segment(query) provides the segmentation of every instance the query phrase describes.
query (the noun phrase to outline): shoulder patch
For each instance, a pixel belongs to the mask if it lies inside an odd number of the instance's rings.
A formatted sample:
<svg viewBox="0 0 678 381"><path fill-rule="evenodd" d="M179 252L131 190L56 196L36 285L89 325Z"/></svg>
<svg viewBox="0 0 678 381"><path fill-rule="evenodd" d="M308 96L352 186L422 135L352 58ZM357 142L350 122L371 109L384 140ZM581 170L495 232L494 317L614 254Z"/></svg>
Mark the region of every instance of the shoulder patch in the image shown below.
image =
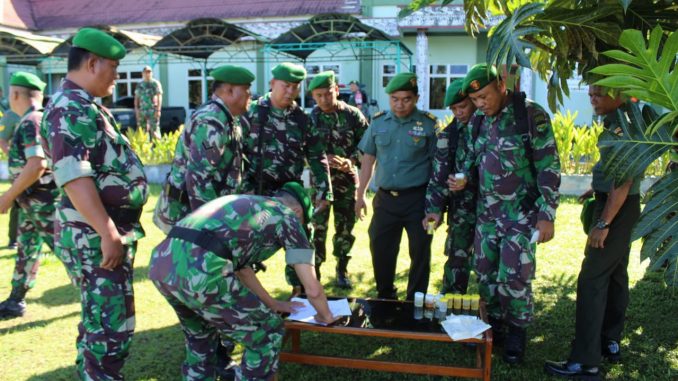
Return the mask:
<svg viewBox="0 0 678 381"><path fill-rule="evenodd" d="M380 111L376 113L375 113L372 118L375 119L380 117L386 114L386 111Z"/></svg>
<svg viewBox="0 0 678 381"><path fill-rule="evenodd" d="M429 112L425 112L424 115L430 119L435 122L436 120L437 122L437 117Z"/></svg>

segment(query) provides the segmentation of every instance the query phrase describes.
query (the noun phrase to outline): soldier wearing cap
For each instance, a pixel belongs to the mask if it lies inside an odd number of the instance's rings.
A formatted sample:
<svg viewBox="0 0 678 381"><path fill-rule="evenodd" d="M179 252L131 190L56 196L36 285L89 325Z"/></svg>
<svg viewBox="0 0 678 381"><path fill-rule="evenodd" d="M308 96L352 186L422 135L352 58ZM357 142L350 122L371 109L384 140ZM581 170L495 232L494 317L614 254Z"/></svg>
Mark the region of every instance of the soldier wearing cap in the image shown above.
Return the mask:
<svg viewBox="0 0 678 381"><path fill-rule="evenodd" d="M331 182L334 198L332 206L334 214L335 235L333 239L333 254L337 260L336 275L336 285L341 288L352 288L347 272L347 265L350 259L349 255L355 239L352 233L356 220L355 209L355 194L358 177L356 165L359 161L357 145L369 125L360 110L337 99L339 90L333 70L317 74L310 83L308 88L317 104L310 113L311 125L319 132L322 139L323 149L327 154L330 168ZM326 239L330 210L328 208L315 214L313 219L314 227L314 245L316 249L316 274L320 280L320 266L326 257Z"/></svg>
<svg viewBox="0 0 678 381"><path fill-rule="evenodd" d="M314 179L317 192L315 202L318 210L326 209L333 198L328 163L319 132L310 123L308 117L295 101L301 89L301 83L306 77L306 71L302 66L290 63L281 63L272 69L273 78L270 82L271 91L251 104L247 116L249 126L244 128L246 167L243 182L243 193L253 193L259 195L272 195L284 184L291 181L301 182L305 164L307 161ZM293 268L287 267L286 273L289 283L293 285L295 294L300 292L300 286L294 277Z"/></svg>
<svg viewBox="0 0 678 381"><path fill-rule="evenodd" d="M137 86L134 93L134 105L137 125L145 130L148 134L151 140L160 138L160 117L162 105L162 98L163 92L161 83L154 78L151 66L145 66L142 73L143 79Z"/></svg>
<svg viewBox="0 0 678 381"><path fill-rule="evenodd" d="M151 257L149 277L177 313L185 336L187 357L181 369L185 380L215 380L215 351L221 334L243 344L244 350L240 368L236 370L236 380L271 380L276 372L283 336L283 321L277 312L291 312L299 304L273 299L255 275L254 267L271 257L282 247L285 251L285 262L292 267L305 288L307 297L318 313L315 320L329 324L335 320L330 311L322 287L314 275L314 253L308 238L308 232L313 206L304 188L296 182L283 185L272 197L248 195L233 195L218 198L197 209L174 226L166 239L155 248Z"/></svg>
<svg viewBox="0 0 678 381"><path fill-rule="evenodd" d="M471 69L465 78L462 89L478 109L471 122L472 134L464 167L466 174L470 173L475 165L478 178L478 218L474 241L475 270L478 275L480 294L487 303L487 311L497 340L502 343L505 325L508 329L503 357L507 363L514 364L523 361L526 343L526 330L533 318L532 281L535 275L535 263L536 243L548 242L554 236L554 221L559 200L560 166L554 135L548 114L538 104L525 99L524 93L508 91L505 84L493 66L478 64ZM467 182L451 180L450 189L460 191Z"/></svg>
<svg viewBox="0 0 678 381"><path fill-rule="evenodd" d="M418 96L417 77L412 73L400 73L393 78L385 88L385 92L389 95L390 111L376 113L358 148L364 153L361 160L360 179L355 208L360 219L366 212L365 193L376 164L375 184L379 189L373 201L374 214L368 230L378 298L397 299L397 292L394 283L398 252L403 229L407 232L411 262L406 297L410 301L416 292L426 292L429 282L432 237L422 226L426 189L431 173L436 144L435 127L437 120L433 115L419 111L416 107Z"/></svg>
<svg viewBox="0 0 678 381"><path fill-rule="evenodd" d="M32 73L16 72L11 76L9 94L10 106L15 113L22 116L14 134L9 153L8 165L13 185L0 197L0 213L6 213L16 200L19 206L18 249L12 281L12 290L8 299L0 304L0 318L11 318L24 316L26 305L24 298L27 292L34 286L39 265L40 252L44 242L53 250L55 199L58 192L52 178L48 165L40 136L40 125L43 113L42 108L43 90L46 84Z"/></svg>
<svg viewBox="0 0 678 381"><path fill-rule="evenodd" d="M118 129L116 121L109 111L95 102L95 97L105 97L112 93L117 77L117 66L126 53L122 44L109 35L97 29L83 28L74 36L68 59L68 72L61 86L47 105L43 119L43 129L47 134L56 185L63 190L63 196L58 204L55 232L55 248L63 257L71 259L70 265L79 278L82 309L79 329L77 366L81 379L122 380L121 369L127 357L135 325L132 279L136 242L145 235L139 220L148 195L147 183L142 164L125 137Z"/></svg>
<svg viewBox="0 0 678 381"><path fill-rule="evenodd" d="M212 87L213 93L212 98L194 112L188 125L183 131L175 149L175 156L165 185L157 202L154 214L154 222L165 234L178 221L202 205L221 196L238 193L243 178L243 135L239 117L247 111L251 95L250 86L256 77L248 70L240 66L225 65L214 69L210 74L214 79Z"/></svg>
<svg viewBox="0 0 678 381"><path fill-rule="evenodd" d="M448 233L445 245L445 255L449 258L445 261L441 293L466 293L468 284L473 250L473 241L476 219L476 188L470 186L461 191L451 193L448 189L448 181L454 179L456 174L464 172L462 166L466 156L468 141L472 138L469 122L476 109L466 94L461 91L464 79L456 79L448 87L444 101L445 107L449 107L454 112L454 120L439 133L437 146L433 164L433 173L428 185L426 197L426 216L423 222L425 229L431 220L437 226L441 224L442 215L447 208L448 214Z"/></svg>
<svg viewBox="0 0 678 381"><path fill-rule="evenodd" d="M15 129L21 117L11 110L8 103L6 111L0 112L0 127L0 148L5 154L9 154L10 146ZM9 241L7 247L11 249L17 249L18 215L19 207L16 203L11 209L9 218L8 235Z"/></svg>

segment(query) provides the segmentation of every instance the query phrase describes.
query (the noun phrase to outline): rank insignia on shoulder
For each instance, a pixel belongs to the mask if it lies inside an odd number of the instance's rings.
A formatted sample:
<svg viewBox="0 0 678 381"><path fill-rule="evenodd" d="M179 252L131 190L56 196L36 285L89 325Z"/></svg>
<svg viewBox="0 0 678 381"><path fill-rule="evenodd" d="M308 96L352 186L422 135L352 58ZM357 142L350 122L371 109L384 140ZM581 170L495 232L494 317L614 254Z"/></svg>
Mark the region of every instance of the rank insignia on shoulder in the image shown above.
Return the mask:
<svg viewBox="0 0 678 381"><path fill-rule="evenodd" d="M372 118L375 119L380 117L386 114L386 111L380 111L376 113L375 113Z"/></svg>
<svg viewBox="0 0 678 381"><path fill-rule="evenodd" d="M437 117L429 112L424 112L425 116L434 121L437 121Z"/></svg>

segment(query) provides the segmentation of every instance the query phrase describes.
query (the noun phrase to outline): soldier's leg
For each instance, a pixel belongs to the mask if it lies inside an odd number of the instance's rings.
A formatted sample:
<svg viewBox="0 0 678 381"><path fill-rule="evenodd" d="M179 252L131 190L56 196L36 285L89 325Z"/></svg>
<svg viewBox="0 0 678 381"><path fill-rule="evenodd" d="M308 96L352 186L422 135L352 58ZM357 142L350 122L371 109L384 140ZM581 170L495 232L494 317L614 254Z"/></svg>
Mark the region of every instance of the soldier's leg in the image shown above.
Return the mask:
<svg viewBox="0 0 678 381"><path fill-rule="evenodd" d="M160 120L159 115L156 115L154 111L148 117L150 127L150 131L149 133L151 141L155 139L161 139Z"/></svg>
<svg viewBox="0 0 678 381"><path fill-rule="evenodd" d="M442 293L460 293L465 294L467 290L471 265L471 259L473 251L474 225L465 223L461 221L452 220L448 229L448 235L445 244L445 254L447 257L444 267Z"/></svg>
<svg viewBox="0 0 678 381"><path fill-rule="evenodd" d="M154 285L165 298L172 307L180 320L181 327L185 337L185 343L186 357L182 365L182 375L184 380L196 381L203 380L208 381L215 380L216 376L216 351L219 340L219 335L215 327L211 325L198 314L177 298L178 291L160 282L153 281Z"/></svg>
<svg viewBox="0 0 678 381"><path fill-rule="evenodd" d="M314 229L313 243L315 248L315 265L317 270L319 270L322 263L324 263L326 259L326 241L330 212L330 208L326 208L325 210L315 213L312 220ZM334 208L336 215L336 206L330 207ZM316 271L316 275L319 276L319 271Z"/></svg>
<svg viewBox="0 0 678 381"><path fill-rule="evenodd" d="M405 227L408 237L410 262L406 300L414 300L414 292L419 292L426 293L430 276L431 249L432 235L429 235L423 227L421 222L424 218L425 214L425 188L421 192L417 192L404 196L402 201L406 206L404 217L406 223Z"/></svg>
<svg viewBox="0 0 678 381"><path fill-rule="evenodd" d="M69 277L74 286L80 290L81 290L81 281L82 275L78 252L76 249L67 248L61 247L57 241L55 243L54 253L64 266ZM78 369L83 361L83 355L85 346L83 340L85 331L83 326L82 317L77 326L78 334L75 341L77 354L75 362Z"/></svg>
<svg viewBox="0 0 678 381"><path fill-rule="evenodd" d="M100 250L83 248L78 250L82 276L81 283L82 325L83 331L83 362L79 369L81 378L89 380L115 380L122 379L121 370L129 353L129 348L135 327L134 310L134 299L132 283L133 279L133 263L137 243L124 247L125 252L125 261L112 271L98 267L102 259L102 254Z"/></svg>
<svg viewBox="0 0 678 381"><path fill-rule="evenodd" d="M486 303L488 317L496 321L503 321L503 315L497 292L497 283L499 260L499 245L495 222L478 224L475 230L473 266L478 278L478 282L479 294Z"/></svg>
<svg viewBox="0 0 678 381"><path fill-rule="evenodd" d="M500 239L500 256L498 280L498 297L507 323L515 326L524 328L528 326L533 317L533 306L532 283L535 273L535 260L536 244L530 243L531 233L530 228L516 223L500 228L502 232Z"/></svg>
<svg viewBox="0 0 678 381"><path fill-rule="evenodd" d="M8 246L17 245L17 240L19 221L19 211L20 207L17 202L14 202L10 210L9 218L8 235Z"/></svg>
<svg viewBox="0 0 678 381"><path fill-rule="evenodd" d="M382 191L378 191L373 200L373 215L368 229L368 233L370 241L370 248L377 292L379 298L388 299L396 299L397 297L394 281L397 261L397 257L402 236L403 224L399 216L393 213L392 209L396 206L398 200Z"/></svg>
<svg viewBox="0 0 678 381"><path fill-rule="evenodd" d="M335 192L335 200L333 205L334 211L334 218L335 234L333 238L333 254L337 262L336 272L337 278L337 286L344 288L351 288L352 284L348 278L348 271L347 267L350 259L350 253L354 243L355 237L352 232L356 222L355 207L355 185L352 181L351 184L342 188L340 192Z"/></svg>
<svg viewBox="0 0 678 381"><path fill-rule="evenodd" d="M141 129L147 133L149 133L149 121L148 117L144 112L140 111L139 114L139 118L137 121L137 127Z"/></svg>

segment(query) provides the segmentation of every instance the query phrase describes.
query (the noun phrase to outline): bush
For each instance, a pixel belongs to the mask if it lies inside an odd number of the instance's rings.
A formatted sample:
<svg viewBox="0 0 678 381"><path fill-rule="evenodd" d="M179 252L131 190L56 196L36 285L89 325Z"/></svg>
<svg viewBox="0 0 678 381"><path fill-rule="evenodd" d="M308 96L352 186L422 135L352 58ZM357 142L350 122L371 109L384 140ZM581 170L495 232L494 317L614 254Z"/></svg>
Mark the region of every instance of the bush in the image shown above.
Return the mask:
<svg viewBox="0 0 678 381"><path fill-rule="evenodd" d="M149 141L149 135L142 129L128 129L126 135L132 148L140 158L143 164L147 165L152 164L170 164L173 160L175 147L183 129L183 124L175 131L167 134L163 134L160 139L155 140L153 143Z"/></svg>

